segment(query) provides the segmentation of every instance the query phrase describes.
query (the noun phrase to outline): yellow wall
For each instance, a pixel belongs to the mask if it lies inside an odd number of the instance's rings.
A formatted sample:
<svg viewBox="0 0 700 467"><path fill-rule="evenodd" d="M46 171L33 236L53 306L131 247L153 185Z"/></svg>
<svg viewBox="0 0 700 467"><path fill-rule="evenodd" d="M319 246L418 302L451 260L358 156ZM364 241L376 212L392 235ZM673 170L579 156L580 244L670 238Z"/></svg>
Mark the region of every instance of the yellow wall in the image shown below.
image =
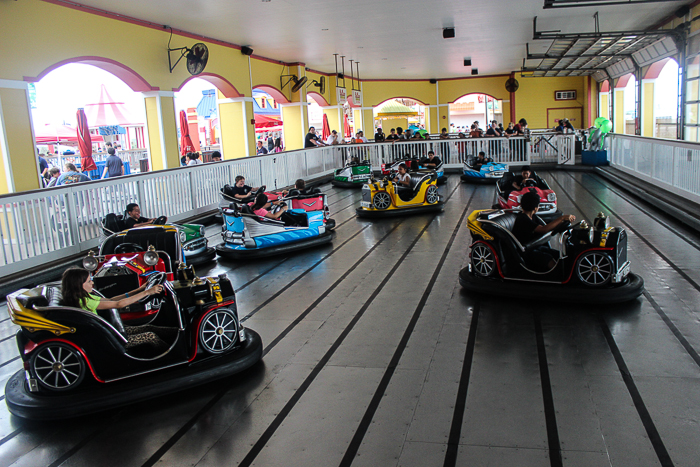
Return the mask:
<svg viewBox="0 0 700 467"><path fill-rule="evenodd" d="M303 148L305 136L308 130L308 117L303 116L307 113L307 106L299 102L294 104L285 104L281 105L283 123L283 132L284 146L286 150L294 150Z"/></svg>
<svg viewBox="0 0 700 467"><path fill-rule="evenodd" d="M643 82L643 97L642 104L643 102L642 117L642 136L653 137L654 135L654 91L655 83L651 81L649 82Z"/></svg>
<svg viewBox="0 0 700 467"><path fill-rule="evenodd" d="M398 118L396 119L391 119L381 120L381 127L386 135L389 135L391 128L395 128L400 127L405 131L408 127L408 120L405 118Z"/></svg>
<svg viewBox="0 0 700 467"><path fill-rule="evenodd" d="M604 117L605 118L610 119L609 110L609 93L600 93L600 117Z"/></svg>
<svg viewBox="0 0 700 467"><path fill-rule="evenodd" d="M0 104L5 127L4 138L7 144L7 157L11 165L12 181L15 191L25 191L40 188L39 183L36 152L34 143L26 89L16 89L0 88ZM7 177L3 176L0 179L0 188L4 194L9 192L11 188L8 184ZM7 174L7 167L2 167Z"/></svg>
<svg viewBox="0 0 700 467"><path fill-rule="evenodd" d="M174 98L166 96L151 96L144 99L145 103L148 137L149 152L151 156L152 170L161 170L169 168L175 168L180 166L180 158L175 117L174 102Z"/></svg>
<svg viewBox="0 0 700 467"><path fill-rule="evenodd" d="M625 133L624 99L624 89L614 89L614 118L613 122L614 126L613 132L623 134Z"/></svg>
<svg viewBox="0 0 700 467"><path fill-rule="evenodd" d="M520 74L516 74L516 78L520 84L519 88L515 93L517 115L511 121L517 122L520 118L526 118L529 128L545 128L553 126L555 118L559 118L559 114L554 110L549 111L550 122L547 121L548 109L558 109L570 107L579 107L583 109L586 98L586 91L584 87L584 77L562 77L530 78L524 77ZM577 93L577 100L555 101L555 91L566 91L574 89ZM583 122L587 122L587 116L584 111ZM580 128L581 124L575 124L575 128Z"/></svg>
<svg viewBox="0 0 700 467"><path fill-rule="evenodd" d="M219 123L222 134L222 151L224 160L234 159L254 155L255 151L255 143L249 139L247 149L246 144L244 130L248 124L244 119L243 106L247 103L242 101L235 102L225 102L219 103ZM244 116L252 115L252 108L250 114Z"/></svg>
<svg viewBox="0 0 700 467"><path fill-rule="evenodd" d="M331 106L323 109L324 115L327 115L330 130L336 130L342 139L343 133L343 129L342 110L337 106Z"/></svg>

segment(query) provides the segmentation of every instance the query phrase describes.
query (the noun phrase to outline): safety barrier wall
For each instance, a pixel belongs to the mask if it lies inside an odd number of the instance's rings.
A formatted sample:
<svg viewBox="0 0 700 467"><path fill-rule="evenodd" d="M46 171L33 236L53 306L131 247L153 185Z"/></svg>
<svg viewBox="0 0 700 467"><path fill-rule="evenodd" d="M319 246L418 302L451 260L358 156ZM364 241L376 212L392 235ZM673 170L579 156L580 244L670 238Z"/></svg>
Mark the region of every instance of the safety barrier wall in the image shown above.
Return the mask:
<svg viewBox="0 0 700 467"><path fill-rule="evenodd" d="M122 213L128 203L135 202L139 204L144 215L152 217L164 215L174 222L213 212L218 208L220 188L227 184L233 184L237 175L245 176L249 185L266 185L270 190L292 185L298 179L309 179L328 175L352 157L369 158L377 170L383 163L408 155L422 158L431 149L444 161L447 167L461 167L462 163L482 150L497 162L505 162L515 166L530 163L531 142L522 137L457 140L453 139L335 146L279 153L146 173L0 196L0 276L12 274L97 247L104 235L101 229L101 221L107 213Z"/></svg>
<svg viewBox="0 0 700 467"><path fill-rule="evenodd" d="M700 144L681 141L616 134L610 134L608 144L610 153L609 157L611 165L653 185L659 185L665 189L700 204Z"/></svg>

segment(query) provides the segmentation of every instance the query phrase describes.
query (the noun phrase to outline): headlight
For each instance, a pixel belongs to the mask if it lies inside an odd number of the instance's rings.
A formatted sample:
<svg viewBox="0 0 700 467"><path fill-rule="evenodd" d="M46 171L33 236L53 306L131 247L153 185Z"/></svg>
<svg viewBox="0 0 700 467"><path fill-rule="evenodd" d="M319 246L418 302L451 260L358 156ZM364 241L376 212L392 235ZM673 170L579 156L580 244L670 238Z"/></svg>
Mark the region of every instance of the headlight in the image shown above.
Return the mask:
<svg viewBox="0 0 700 467"><path fill-rule="evenodd" d="M159 259L159 255L154 251L148 250L144 255L143 259L145 264L151 267L155 266L158 263Z"/></svg>
<svg viewBox="0 0 700 467"><path fill-rule="evenodd" d="M205 235L205 228L202 224L202 226L200 226L199 232L200 236L204 237Z"/></svg>
<svg viewBox="0 0 700 467"><path fill-rule="evenodd" d="M184 243L186 240L186 235L184 231L180 231L179 234L179 238L181 243Z"/></svg>
<svg viewBox="0 0 700 467"><path fill-rule="evenodd" d="M553 192L547 194L547 200L551 202L555 202L557 198L556 199L556 194Z"/></svg>
<svg viewBox="0 0 700 467"><path fill-rule="evenodd" d="M92 251L91 250L88 254L82 261L83 268L91 272L97 269L99 262Z"/></svg>

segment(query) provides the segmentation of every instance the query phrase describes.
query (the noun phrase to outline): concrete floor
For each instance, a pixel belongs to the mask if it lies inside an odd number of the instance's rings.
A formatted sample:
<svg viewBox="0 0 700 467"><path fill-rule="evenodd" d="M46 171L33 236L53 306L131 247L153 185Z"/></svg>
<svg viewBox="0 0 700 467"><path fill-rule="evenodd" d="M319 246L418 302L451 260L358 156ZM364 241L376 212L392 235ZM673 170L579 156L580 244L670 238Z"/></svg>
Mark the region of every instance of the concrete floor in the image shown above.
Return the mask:
<svg viewBox="0 0 700 467"><path fill-rule="evenodd" d="M0 406L0 464L20 466L236 466L588 466L698 466L700 439L700 329L697 322L700 299L700 243L698 236L642 207L592 174L559 171L543 174L558 194L561 210L590 220L600 211L610 213L612 224L628 228L631 269L646 279L646 293L635 302L609 308L478 297L461 294L457 272L466 265L470 237L465 216L473 210L491 206L495 187L460 184L458 176L450 176L441 193L449 198L443 214L373 222L355 218L361 192L323 187L328 193L331 212L339 225L332 245L294 255L241 264L221 260L198 274L229 273L237 289L239 311L247 326L260 332L266 347L262 363L242 374L205 386L96 416L63 422L30 423L13 417ZM20 368L13 336L15 329L3 307L0 313L0 384ZM220 242L218 225L209 228L212 244Z"/></svg>

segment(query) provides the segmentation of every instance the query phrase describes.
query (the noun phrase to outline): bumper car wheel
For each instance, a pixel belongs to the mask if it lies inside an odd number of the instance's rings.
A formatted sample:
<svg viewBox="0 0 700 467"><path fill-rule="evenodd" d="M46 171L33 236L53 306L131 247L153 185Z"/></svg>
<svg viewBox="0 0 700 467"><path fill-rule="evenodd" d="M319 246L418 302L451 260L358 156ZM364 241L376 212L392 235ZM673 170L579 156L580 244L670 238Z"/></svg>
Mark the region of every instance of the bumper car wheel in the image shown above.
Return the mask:
<svg viewBox="0 0 700 467"><path fill-rule="evenodd" d="M585 285L595 287L602 286L610 282L613 274L613 264L609 256L603 252L595 251L591 251L583 254L579 259L576 265L576 273L579 280Z"/></svg>
<svg viewBox="0 0 700 467"><path fill-rule="evenodd" d="M199 332L199 337L201 345L208 353L215 354L219 354L228 350L236 344L238 336L239 326L235 315L231 310L224 308L218 308L207 313L203 319Z"/></svg>
<svg viewBox="0 0 700 467"><path fill-rule="evenodd" d="M385 210L389 208L391 204L391 199L388 193L381 191L375 194L373 200L374 207L379 210Z"/></svg>
<svg viewBox="0 0 700 467"><path fill-rule="evenodd" d="M434 185L432 185L427 188L426 195L426 202L429 204L434 204L438 202L439 200L438 188Z"/></svg>
<svg viewBox="0 0 700 467"><path fill-rule="evenodd" d="M489 277L494 274L496 266L496 261L492 250L487 246L483 244L476 244L472 250L471 257L472 269L478 276L485 277Z"/></svg>
<svg viewBox="0 0 700 467"><path fill-rule="evenodd" d="M64 391L72 389L78 386L82 381L86 372L86 365L81 354L72 347L66 344L59 342L52 342L43 345L35 351L30 360L30 365L33 373L41 386L52 391Z"/></svg>

